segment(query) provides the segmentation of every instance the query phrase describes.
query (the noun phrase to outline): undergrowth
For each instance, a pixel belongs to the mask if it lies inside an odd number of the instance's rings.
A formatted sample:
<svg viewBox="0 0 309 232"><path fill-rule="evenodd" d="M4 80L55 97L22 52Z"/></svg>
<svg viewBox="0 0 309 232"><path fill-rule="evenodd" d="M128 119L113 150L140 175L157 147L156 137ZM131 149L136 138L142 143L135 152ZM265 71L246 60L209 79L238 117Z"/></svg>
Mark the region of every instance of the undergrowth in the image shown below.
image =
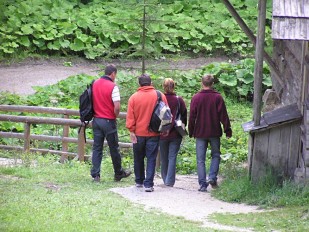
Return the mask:
<svg viewBox="0 0 309 232"><path fill-rule="evenodd" d="M266 176L257 183L251 182L249 176L247 168L233 162L227 162L222 170L221 174L224 180L216 191L213 191L213 195L217 198L225 201L232 202L244 203L252 205L258 205L262 207L274 207L309 206L309 185L297 184L290 180L285 180L282 182L278 182L277 178L269 171Z"/></svg>

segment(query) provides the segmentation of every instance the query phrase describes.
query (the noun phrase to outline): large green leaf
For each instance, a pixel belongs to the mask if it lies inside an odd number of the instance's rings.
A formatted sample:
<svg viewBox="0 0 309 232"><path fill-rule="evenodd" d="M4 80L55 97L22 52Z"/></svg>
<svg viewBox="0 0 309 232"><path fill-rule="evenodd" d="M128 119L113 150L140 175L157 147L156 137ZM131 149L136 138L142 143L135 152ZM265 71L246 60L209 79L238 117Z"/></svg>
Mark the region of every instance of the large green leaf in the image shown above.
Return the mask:
<svg viewBox="0 0 309 232"><path fill-rule="evenodd" d="M272 85L272 81L270 75L263 74L263 78L262 83L268 87L271 87Z"/></svg>
<svg viewBox="0 0 309 232"><path fill-rule="evenodd" d="M73 43L70 44L70 48L74 51L80 51L84 49L84 44L80 39L76 38L75 38Z"/></svg>
<svg viewBox="0 0 309 232"><path fill-rule="evenodd" d="M220 74L219 78L219 82L223 84L224 85L226 85L232 87L237 85L237 77L235 75L231 75L226 73L221 73L223 74Z"/></svg>
<svg viewBox="0 0 309 232"><path fill-rule="evenodd" d="M55 41L53 42L49 42L47 45L48 48L52 50L59 50L61 46L59 42L60 41Z"/></svg>
<svg viewBox="0 0 309 232"><path fill-rule="evenodd" d="M124 35L124 36L129 43L134 45L139 43L140 41L140 37L137 35L129 34L128 34Z"/></svg>
<svg viewBox="0 0 309 232"><path fill-rule="evenodd" d="M214 41L219 44L224 43L224 37L220 35L216 37Z"/></svg>
<svg viewBox="0 0 309 232"><path fill-rule="evenodd" d="M61 22L59 23L58 24L58 25L62 33L63 32L65 34L72 34L77 28L76 24L71 23L67 22Z"/></svg>
<svg viewBox="0 0 309 232"><path fill-rule="evenodd" d="M65 39L60 39L59 42L62 48L68 48L70 44L70 41Z"/></svg>
<svg viewBox="0 0 309 232"><path fill-rule="evenodd" d="M22 31L24 35L28 35L33 33L33 29L32 29L30 24L25 24L27 25L23 25L21 28L21 32Z"/></svg>
<svg viewBox="0 0 309 232"><path fill-rule="evenodd" d="M249 84L254 82L254 76L253 74L249 72L245 72L243 76L241 77L239 77L237 76L239 80L246 84Z"/></svg>
<svg viewBox="0 0 309 232"><path fill-rule="evenodd" d="M29 36L21 36L19 42L21 45L28 47L30 46L30 41L28 37Z"/></svg>

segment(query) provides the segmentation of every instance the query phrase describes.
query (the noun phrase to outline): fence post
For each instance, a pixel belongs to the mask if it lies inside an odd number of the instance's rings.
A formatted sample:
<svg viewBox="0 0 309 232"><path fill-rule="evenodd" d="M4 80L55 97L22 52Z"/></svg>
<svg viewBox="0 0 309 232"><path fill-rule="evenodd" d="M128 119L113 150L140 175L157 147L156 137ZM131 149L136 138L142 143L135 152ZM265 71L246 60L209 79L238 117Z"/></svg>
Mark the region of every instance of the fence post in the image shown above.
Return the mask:
<svg viewBox="0 0 309 232"><path fill-rule="evenodd" d="M24 151L25 153L29 153L30 149L30 128L31 124L29 123L25 123L24 126Z"/></svg>
<svg viewBox="0 0 309 232"><path fill-rule="evenodd" d="M68 137L69 135L69 127L68 125L64 125L63 128L63 138ZM67 152L68 150L68 142L64 141L62 141L62 150L63 152ZM68 155L64 154L63 153L60 159L61 164L62 163L66 160L68 159ZM69 118L69 115L65 114L64 113L64 118L67 119Z"/></svg>
<svg viewBox="0 0 309 232"><path fill-rule="evenodd" d="M78 158L80 161L84 161L85 147L85 126L81 126L80 131L78 135Z"/></svg>

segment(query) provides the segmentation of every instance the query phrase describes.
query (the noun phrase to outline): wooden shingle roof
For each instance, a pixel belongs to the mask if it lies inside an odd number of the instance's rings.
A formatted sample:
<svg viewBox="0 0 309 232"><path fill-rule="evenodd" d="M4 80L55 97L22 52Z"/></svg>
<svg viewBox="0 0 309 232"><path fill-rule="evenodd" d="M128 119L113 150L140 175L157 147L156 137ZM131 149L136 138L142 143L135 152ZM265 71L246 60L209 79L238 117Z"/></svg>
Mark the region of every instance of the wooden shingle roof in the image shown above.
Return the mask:
<svg viewBox="0 0 309 232"><path fill-rule="evenodd" d="M279 39L302 40L309 40L309 0L273 0L273 8L272 31L272 39Z"/></svg>
<svg viewBox="0 0 309 232"><path fill-rule="evenodd" d="M267 112L261 116L260 126L254 126L254 121L250 121L243 124L242 123L242 127L245 132L261 130L261 129L270 128L282 123L289 122L290 122L301 119L302 115L296 103L294 104L289 105Z"/></svg>

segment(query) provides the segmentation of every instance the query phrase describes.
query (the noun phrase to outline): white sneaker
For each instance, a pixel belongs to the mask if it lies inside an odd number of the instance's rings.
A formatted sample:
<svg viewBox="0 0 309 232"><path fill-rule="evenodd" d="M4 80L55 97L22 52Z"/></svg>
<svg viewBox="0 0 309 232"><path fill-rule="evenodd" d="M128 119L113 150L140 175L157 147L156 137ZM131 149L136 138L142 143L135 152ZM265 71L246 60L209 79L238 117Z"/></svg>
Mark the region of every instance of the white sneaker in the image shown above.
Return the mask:
<svg viewBox="0 0 309 232"><path fill-rule="evenodd" d="M142 188L143 186L143 184L139 184L137 183L134 185L138 188Z"/></svg>
<svg viewBox="0 0 309 232"><path fill-rule="evenodd" d="M153 192L154 190L154 188L152 187L145 187L145 192Z"/></svg>

